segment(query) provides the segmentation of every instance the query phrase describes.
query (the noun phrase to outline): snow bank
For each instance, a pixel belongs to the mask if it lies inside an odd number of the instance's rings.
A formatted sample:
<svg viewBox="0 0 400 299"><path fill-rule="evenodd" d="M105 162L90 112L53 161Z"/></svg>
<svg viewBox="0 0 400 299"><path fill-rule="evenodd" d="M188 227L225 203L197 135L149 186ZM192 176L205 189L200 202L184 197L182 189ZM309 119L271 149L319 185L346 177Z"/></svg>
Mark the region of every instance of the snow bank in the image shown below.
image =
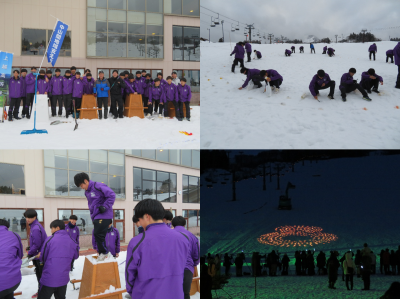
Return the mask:
<svg viewBox="0 0 400 299"><path fill-rule="evenodd" d="M201 47L202 55L201 64L202 123L201 148L274 149L392 149L400 147L400 135L398 131L400 124L400 90L394 88L397 75L397 66L393 64L386 64L386 51L393 48L398 42L378 42L377 61L369 61L368 48L371 43L359 44L330 44L336 51L336 56L331 58L321 54L324 44L315 44L316 54L310 54L309 44L304 44L305 53L299 54L300 44L295 45L297 52L290 57L284 57L284 50L290 48L292 44L252 44L253 49L260 50L264 58L244 64L246 68L275 69L283 76L283 83L279 94L274 94L269 98L263 92L264 88L238 91L246 77L240 73L240 68L236 66L236 74L231 73L231 66L233 58L229 56L234 46L227 43L214 43L202 42ZM339 89L340 77L352 67L358 69L355 78L360 81L362 72L372 68L383 77L384 85L379 88L385 92L383 96L371 94L372 102L366 102L358 92L347 94L347 102L342 102ZM312 98L308 90L310 81L319 69L324 69L336 83L335 100L327 99L328 89L320 91L319 102ZM310 95L302 100L301 95L306 92Z"/></svg>

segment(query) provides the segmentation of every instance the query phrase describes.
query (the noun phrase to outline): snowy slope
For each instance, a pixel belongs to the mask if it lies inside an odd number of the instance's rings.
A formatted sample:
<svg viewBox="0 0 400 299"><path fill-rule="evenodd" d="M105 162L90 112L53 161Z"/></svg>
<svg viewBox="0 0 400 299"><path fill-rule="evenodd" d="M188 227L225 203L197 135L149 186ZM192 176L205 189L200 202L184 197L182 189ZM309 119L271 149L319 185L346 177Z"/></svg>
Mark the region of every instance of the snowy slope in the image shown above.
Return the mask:
<svg viewBox="0 0 400 299"><path fill-rule="evenodd" d="M394 88L397 72L397 65L385 63L385 52L395 46L396 42L378 42L377 61L370 61L368 57L368 48L371 43L359 44L330 44L336 51L336 56L331 58L321 54L324 44L316 44L316 54L310 54L309 44L304 44L305 54L298 53L300 44L296 45L296 53L289 57L284 57L284 50L290 48L292 44L253 45L253 49L260 50L264 58L244 64L247 68L268 69L276 69L284 78L280 93L269 98L263 92L264 88L238 91L246 77L240 73L240 68L236 67L235 75L230 70L233 58L229 56L235 44L202 42L201 77L202 83L201 88L203 105L201 148L296 149L381 149L400 148L400 134L398 130L400 123L400 101L400 90ZM362 72L373 67L383 78L385 84L379 88L386 93L382 96L371 94L372 102L365 101L359 92L347 94L347 102L342 102L339 90L340 77L352 67L358 69L355 78L360 81ZM327 99L328 89L320 92L319 102L312 98L308 88L312 78L319 69L324 69L336 83L335 100ZM302 100L301 95L306 92L308 96Z"/></svg>
<svg viewBox="0 0 400 299"><path fill-rule="evenodd" d="M30 121L25 118L17 121L0 123L0 133L3 141L0 146L4 149L24 148L31 149L63 149L67 148L72 149L77 149L86 148L93 149L104 148L105 144L109 148L131 148L154 149L162 148L171 149L184 149L186 148L195 149L200 147L200 107L193 106L191 112L191 120L179 122L176 118L172 119L167 118L159 119L157 116L153 121L147 118L141 119L137 117L120 119L116 121L111 118L100 120L78 120L78 129L74 131L74 123L72 119L60 118L53 117L45 126L41 125L36 129L46 129L49 134L43 134L21 135L21 131L34 129ZM70 122L57 125L50 125L50 122L57 120ZM185 131L194 135L189 136L178 131Z"/></svg>
<svg viewBox="0 0 400 299"><path fill-rule="evenodd" d="M24 268L22 274L22 281L19 287L16 292L22 291L23 295L17 298L26 299L30 298L37 290L37 280L32 267L32 269ZM74 265L75 269L70 276L71 279L81 279L82 275L85 256L80 256L78 260L75 261ZM66 298L71 299L78 299L79 294L79 290L74 290L73 285L69 283L67 287L67 291ZM125 263L121 264L123 265L119 265L119 272L121 284L121 288L125 288ZM120 255L117 259L118 263L120 264L126 260L126 251L120 253ZM196 293L195 295L191 296L191 299L200 299L200 294ZM80 283L76 283L76 287L80 287ZM123 297L128 293L124 293L123 296Z"/></svg>

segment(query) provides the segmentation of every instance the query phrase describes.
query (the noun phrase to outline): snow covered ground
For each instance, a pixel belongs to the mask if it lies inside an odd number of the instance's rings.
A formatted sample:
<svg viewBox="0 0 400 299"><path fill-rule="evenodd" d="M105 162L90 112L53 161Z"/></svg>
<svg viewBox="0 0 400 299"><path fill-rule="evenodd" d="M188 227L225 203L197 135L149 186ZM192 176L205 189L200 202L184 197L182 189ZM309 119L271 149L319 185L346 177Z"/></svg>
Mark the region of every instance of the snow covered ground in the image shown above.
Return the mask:
<svg viewBox="0 0 400 299"><path fill-rule="evenodd" d="M32 295L37 292L37 281L36 277L34 273L34 268L24 268L22 274L23 274L22 281L19 287L15 292L22 291L22 295L17 298L26 299L31 298ZM75 269L70 275L70 279L81 279L82 275L85 256L80 256L78 260L75 261L74 265ZM69 283L67 289L66 298L71 299L78 299L79 294L79 290L74 290L73 285ZM125 263L121 264L123 265L119 265L119 272L121 284L121 288L126 288L125 277ZM119 264L126 260L126 251L122 251L117 259ZM200 299L200 295L201 294L197 293L190 297L193 299ZM76 287L80 287L80 283L76 283ZM124 293L123 297L128 293Z"/></svg>
<svg viewBox="0 0 400 299"><path fill-rule="evenodd" d="M141 119L137 117L120 119L116 121L111 118L100 120L78 120L78 129L74 132L74 121L70 118L52 118L44 127L43 125L37 126L37 129L46 129L49 134L43 134L21 135L21 131L34 129L30 121L25 118L17 121L0 123L0 134L3 139L1 147L4 149L24 148L29 149L80 149L84 148L89 149L93 149L104 148L106 144L108 148L124 148L161 149L200 149L200 107L193 106L191 112L191 121L184 120L180 122L176 119L164 118L160 119L156 116L154 120L146 119ZM50 122L55 120L68 121L71 123L62 123L58 125L50 125ZM184 131L194 134L189 136L179 132Z"/></svg>
<svg viewBox="0 0 400 299"><path fill-rule="evenodd" d="M394 88L397 75L397 66L393 64L386 64L386 50L393 49L397 42L377 42L378 52L376 61L369 61L368 47L372 43L358 44L334 44L328 45L336 50L336 56L331 58L321 54L324 44L315 44L316 54L310 54L309 44L304 44L305 53L299 53L300 44L295 45L297 51L290 57L284 57L284 50L290 48L292 44L274 44L252 45L253 49L260 50L264 58L244 64L249 69L256 68L261 70L276 69L283 77L283 83L279 94L273 94L269 99L263 88L250 90L238 90L247 78L240 73L240 67L236 67L236 74L231 73L231 66L233 58L229 56L235 44L201 42L202 55L201 64L202 118L201 147L205 149L225 148L256 149L265 148L274 149L391 149L400 147L400 134L398 130L400 123L400 90ZM384 85L379 87L385 95L370 94L371 102L364 101L359 91L347 94L347 102L342 102L339 89L340 77L352 67L357 68L355 79L361 80L361 73L371 68L375 69L376 73L383 77ZM324 69L336 83L335 100L327 99L328 89L320 91L319 103L312 97L308 89L310 81L319 69ZM304 100L300 98L306 91L308 95Z"/></svg>

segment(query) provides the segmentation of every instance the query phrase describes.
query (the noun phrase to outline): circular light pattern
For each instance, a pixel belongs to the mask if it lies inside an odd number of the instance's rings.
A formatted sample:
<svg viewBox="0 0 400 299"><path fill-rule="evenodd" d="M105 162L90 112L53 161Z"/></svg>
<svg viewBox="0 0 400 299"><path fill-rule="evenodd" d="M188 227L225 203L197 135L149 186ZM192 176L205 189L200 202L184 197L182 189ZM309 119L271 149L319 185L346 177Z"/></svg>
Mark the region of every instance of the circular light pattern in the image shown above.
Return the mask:
<svg viewBox="0 0 400 299"><path fill-rule="evenodd" d="M324 244L329 243L338 239L337 235L326 233L322 233L322 227L306 226L282 226L275 228L275 232L262 235L256 240L261 243L267 245L277 246L284 247L300 247L313 246L319 244ZM290 236L301 237L305 239L296 241L294 240L290 240Z"/></svg>

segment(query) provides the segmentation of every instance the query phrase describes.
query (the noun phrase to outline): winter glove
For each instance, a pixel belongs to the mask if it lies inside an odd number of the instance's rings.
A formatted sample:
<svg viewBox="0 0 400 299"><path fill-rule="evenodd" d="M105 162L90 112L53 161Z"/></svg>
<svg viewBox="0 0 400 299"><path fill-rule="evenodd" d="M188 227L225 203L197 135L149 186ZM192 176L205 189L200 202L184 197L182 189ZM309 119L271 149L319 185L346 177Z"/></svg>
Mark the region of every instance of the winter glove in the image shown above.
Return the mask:
<svg viewBox="0 0 400 299"><path fill-rule="evenodd" d="M104 88L101 88L101 91L104 91Z"/></svg>
<svg viewBox="0 0 400 299"><path fill-rule="evenodd" d="M99 209L100 213L104 213L106 210L107 209L103 206L100 206Z"/></svg>

